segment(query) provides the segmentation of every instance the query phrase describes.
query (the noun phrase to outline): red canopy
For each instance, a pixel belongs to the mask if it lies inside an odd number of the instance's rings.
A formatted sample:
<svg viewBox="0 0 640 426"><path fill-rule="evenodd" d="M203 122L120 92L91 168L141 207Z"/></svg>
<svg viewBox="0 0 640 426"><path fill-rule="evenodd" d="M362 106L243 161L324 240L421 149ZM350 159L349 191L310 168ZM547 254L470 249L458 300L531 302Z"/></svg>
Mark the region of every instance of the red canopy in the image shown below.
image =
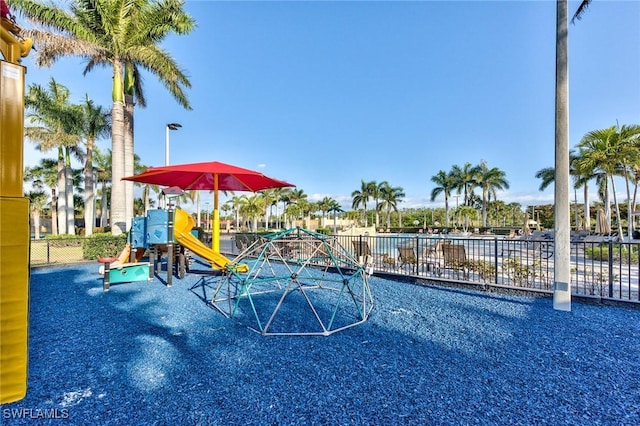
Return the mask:
<svg viewBox="0 0 640 426"><path fill-rule="evenodd" d="M259 172L219 162L192 163L148 168L145 172L122 179L127 180L164 186L177 186L185 190L203 190L246 191L254 192L270 188L285 187L294 187L295 185L269 177Z"/></svg>
<svg viewBox="0 0 640 426"><path fill-rule="evenodd" d="M296 186L287 182L268 177L259 172L219 162L213 162L193 163L149 168L141 174L122 178L126 180L165 186L176 186L185 190L214 190L213 233L213 250L219 253L219 212L218 191L250 191L254 192L270 188L285 187L293 187Z"/></svg>

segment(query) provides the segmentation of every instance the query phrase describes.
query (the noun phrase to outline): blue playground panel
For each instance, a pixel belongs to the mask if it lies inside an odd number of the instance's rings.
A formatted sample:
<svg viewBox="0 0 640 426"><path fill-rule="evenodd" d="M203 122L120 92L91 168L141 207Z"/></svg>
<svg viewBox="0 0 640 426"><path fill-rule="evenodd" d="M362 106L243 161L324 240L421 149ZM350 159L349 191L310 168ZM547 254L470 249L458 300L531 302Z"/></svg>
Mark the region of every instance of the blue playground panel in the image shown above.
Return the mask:
<svg viewBox="0 0 640 426"><path fill-rule="evenodd" d="M133 217L130 233L129 239L132 247L137 248L147 248L147 217L143 216Z"/></svg>
<svg viewBox="0 0 640 426"><path fill-rule="evenodd" d="M165 244L169 243L168 228L168 210L151 210L147 212L146 235L146 244Z"/></svg>

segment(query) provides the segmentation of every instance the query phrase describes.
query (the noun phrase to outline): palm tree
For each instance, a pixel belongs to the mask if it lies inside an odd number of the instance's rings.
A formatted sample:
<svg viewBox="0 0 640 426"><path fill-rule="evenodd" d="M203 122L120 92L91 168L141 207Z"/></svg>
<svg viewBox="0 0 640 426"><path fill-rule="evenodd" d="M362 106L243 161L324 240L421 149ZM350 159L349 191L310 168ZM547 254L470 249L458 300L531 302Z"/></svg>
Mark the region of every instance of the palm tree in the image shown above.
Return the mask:
<svg viewBox="0 0 640 426"><path fill-rule="evenodd" d="M325 228L326 224L326 220L328 212L337 204L337 201L330 197L325 197L319 202L318 203L318 207L319 209L322 213L322 222L321 227Z"/></svg>
<svg viewBox="0 0 640 426"><path fill-rule="evenodd" d="M95 183L94 174L93 153L96 140L102 137L108 136L110 132L110 114L104 110L102 106L95 105L88 95L85 95L85 102L82 106L83 117L82 124L82 133L85 140L86 152L84 167L84 201L85 235L92 235L95 222L94 214L95 196L94 189Z"/></svg>
<svg viewBox="0 0 640 426"><path fill-rule="evenodd" d="M368 182L361 180L361 186L360 190L353 191L351 195L352 199L352 209L357 210L361 207L363 208L364 222L364 226L367 227L368 225L367 210L367 204L372 195L375 187L378 187L374 181Z"/></svg>
<svg viewBox="0 0 640 426"><path fill-rule="evenodd" d="M392 210L398 212L398 205L405 196L403 188L399 187L392 187L386 182L380 189L381 204L381 208L386 211L386 219L387 229L390 229L391 225L390 219ZM401 222L399 226L402 226Z"/></svg>
<svg viewBox="0 0 640 426"><path fill-rule="evenodd" d="M25 96L25 106L29 112L26 117L34 125L25 127L25 136L37 143L37 148L42 151L57 149L58 153L58 162L57 166L58 178L58 209L58 231L63 234L67 233L74 234L73 188L71 178L71 152L79 156L81 155L78 147L80 141L79 130L76 123L80 122L77 109L69 103L69 90L64 86L58 83L52 77L46 89L38 85L30 85Z"/></svg>
<svg viewBox="0 0 640 426"><path fill-rule="evenodd" d="M336 217L337 213L341 212L345 212L342 210L341 206L337 200L332 199L329 207L327 211L333 213L333 234L335 235L337 231L337 222Z"/></svg>
<svg viewBox="0 0 640 426"><path fill-rule="evenodd" d="M107 150L107 154L103 154L99 149L95 148L93 154L93 163L96 174L95 176L96 180L101 186L101 192L100 208L101 214L100 219L100 225L102 228L106 228L108 224L107 220L108 218L108 196L107 186L111 181L110 164L111 166L111 151Z"/></svg>
<svg viewBox="0 0 640 426"><path fill-rule="evenodd" d="M619 175L624 177L627 191L627 206L629 213L631 209L631 197L629 184L632 174L633 165L638 163L640 159L640 152L637 148L640 134L640 126L635 125L631 126L622 125L622 127L614 126L605 129L595 130L588 133L578 143L578 154L577 165L584 170L599 171L605 175L611 186L618 227L618 236L622 239L623 235L621 218L614 178ZM627 231L631 234L631 220Z"/></svg>
<svg viewBox="0 0 640 426"><path fill-rule="evenodd" d="M383 194L382 193L384 187L388 187L389 183L385 181L377 183L375 181L370 183L370 195L374 202L375 212L375 225L377 229L379 226L379 213L381 209L380 202Z"/></svg>
<svg viewBox="0 0 640 426"><path fill-rule="evenodd" d="M637 151L637 149L630 145L628 138L623 138L614 125L608 128L596 130L587 133L581 140L577 146L580 167L592 170L598 170L605 174L611 185L611 191L613 195L618 229L619 238L623 237L622 225L619 206L616 193L615 180L615 175L625 174L627 168L626 164L632 157L631 150Z"/></svg>
<svg viewBox="0 0 640 426"><path fill-rule="evenodd" d="M507 189L509 188L509 184L505 177L505 173L497 168L489 168L484 160L483 160L477 170L476 179L476 184L482 189L482 226L487 227L487 207L488 199L492 195L495 200L496 197L496 191Z"/></svg>
<svg viewBox="0 0 640 426"><path fill-rule="evenodd" d="M56 193L57 177L58 175L56 170L57 164L56 160L51 159L41 158L38 166L30 167L25 167L23 175L25 182L30 182L35 192L42 192L46 188L50 188L51 198L51 232L54 236L58 234L57 222ZM44 207L38 209L38 222L40 218L40 213ZM36 232L39 239L39 224Z"/></svg>
<svg viewBox="0 0 640 426"><path fill-rule="evenodd" d="M271 218L270 212L271 208L276 200L276 194L274 189L267 189L258 193L263 197L265 206L265 229L268 230L269 228L270 216Z"/></svg>
<svg viewBox="0 0 640 426"><path fill-rule="evenodd" d="M640 144L640 126L636 125L625 125L621 126L616 125L616 144L619 148L618 151L620 162L621 173L624 178L625 186L627 197L627 215L628 213L627 228L628 236L631 237L633 231L632 208L632 204L630 186L630 182L634 175L634 170L640 162L640 150L638 149Z"/></svg>
<svg viewBox="0 0 640 426"><path fill-rule="evenodd" d="M271 189L273 196L272 204L276 209L275 213L276 221L276 228L280 229L281 227L280 217L278 207L280 202L283 202L283 197L286 192L287 188L275 188Z"/></svg>
<svg viewBox="0 0 640 426"><path fill-rule="evenodd" d="M287 192L286 199L287 207L285 209L290 219L301 219L303 214L307 211L307 200L308 196L304 192L304 190L296 188L292 189L290 187Z"/></svg>
<svg viewBox="0 0 640 426"><path fill-rule="evenodd" d="M437 185L432 191L430 199L433 202L440 194L444 194L445 208L445 226L449 228L449 198L452 192L455 188L455 182L454 178L451 173L447 174L444 170L440 170L437 174L431 177L431 181Z"/></svg>
<svg viewBox="0 0 640 426"><path fill-rule="evenodd" d="M59 58L74 55L84 58L87 62L84 73L88 73L97 65L113 67L112 90L112 175L111 208L112 232L117 235L125 232L128 224L127 206L133 204L133 193L127 193L125 182L121 180L127 170L133 168L132 156L134 151L125 145L125 133L132 132L133 118L132 111L128 115L129 122L125 122L125 93L138 95L142 92L136 92L134 81L133 86L124 81L125 67L131 67L134 76L138 66L154 74L183 106L190 108L182 87L190 87L189 81L172 58L158 45L169 33L188 34L195 26L193 19L182 10L184 2L180 0L157 2L146 0L106 0L99 2L92 0L75 0L71 8L64 8L29 0L13 0L12 7L33 21L54 31L26 30L25 35L32 38L38 46L36 61L39 66L50 66Z"/></svg>
<svg viewBox="0 0 640 426"><path fill-rule="evenodd" d="M243 202L241 198L242 197L234 196L229 200L228 199L227 204L229 204L234 212L236 230L240 229L241 224L240 217L240 209L242 205Z"/></svg>
<svg viewBox="0 0 640 426"><path fill-rule="evenodd" d="M25 195L29 198L31 215L33 220L34 233L36 239L40 239L40 213L45 207L47 203L47 196L45 192L40 190L36 190L34 191L30 191Z"/></svg>
<svg viewBox="0 0 640 426"><path fill-rule="evenodd" d="M161 193L160 186L153 184L141 184L137 182L134 182L134 186L142 186L143 191L142 194L142 200L144 207L145 216L154 203L150 196L150 192L152 191L157 194ZM141 163L140 157L136 154L134 154L134 173L138 174L143 172L149 167ZM198 213L199 216L199 210Z"/></svg>
<svg viewBox="0 0 640 426"><path fill-rule="evenodd" d="M473 166L467 162L462 168L456 165L453 166L450 174L453 180L455 189L456 189L458 194L463 193L464 195L464 200L463 205L470 205L470 197L473 191L473 187L476 186L476 178L478 174L479 166Z"/></svg>

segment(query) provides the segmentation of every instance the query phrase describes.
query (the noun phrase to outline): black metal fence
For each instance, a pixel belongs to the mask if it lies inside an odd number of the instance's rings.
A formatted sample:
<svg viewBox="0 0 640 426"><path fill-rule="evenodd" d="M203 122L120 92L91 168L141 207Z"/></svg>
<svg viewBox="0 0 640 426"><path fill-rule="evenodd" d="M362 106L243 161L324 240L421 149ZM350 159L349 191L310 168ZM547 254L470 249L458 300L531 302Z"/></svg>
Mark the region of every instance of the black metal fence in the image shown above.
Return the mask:
<svg viewBox="0 0 640 426"><path fill-rule="evenodd" d="M346 251L361 263L371 265L374 273L407 276L435 281L449 282L456 281L483 287L498 286L524 290L552 292L554 280L554 244L552 239L546 238L512 239L492 236L482 237L428 236L419 235L346 236L336 236L336 242ZM616 300L640 301L639 287L640 281L640 260L638 256L640 244L633 242L620 243L601 239L584 239L571 242L570 266L572 294ZM232 254L236 254L258 236L246 234L238 234Z"/></svg>
<svg viewBox="0 0 640 426"><path fill-rule="evenodd" d="M499 237L479 237L428 236L419 234L413 235L352 236L336 236L334 241L358 261L372 265L373 272L447 282L457 281L480 286L501 286L538 291L552 291L554 280L554 245L551 239L511 239ZM571 242L571 284L573 294L619 300L640 301L640 270L639 243L583 239ZM78 262L83 261L82 246L82 237L72 237L68 239L43 239L31 241L30 261L32 266ZM221 244L221 251L230 255L235 255L258 235L239 234L225 237Z"/></svg>

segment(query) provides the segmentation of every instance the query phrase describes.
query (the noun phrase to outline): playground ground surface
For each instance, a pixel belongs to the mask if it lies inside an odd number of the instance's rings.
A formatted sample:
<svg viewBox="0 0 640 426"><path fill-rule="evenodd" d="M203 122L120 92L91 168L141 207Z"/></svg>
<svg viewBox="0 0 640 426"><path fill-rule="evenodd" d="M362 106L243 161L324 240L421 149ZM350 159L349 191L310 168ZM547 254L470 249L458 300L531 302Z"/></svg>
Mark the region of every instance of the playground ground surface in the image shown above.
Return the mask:
<svg viewBox="0 0 640 426"><path fill-rule="evenodd" d="M236 321L225 318L189 289L200 279L194 273L166 288L162 280L113 285L104 293L97 263L91 263L33 269L31 278L29 372L28 391L25 399L1 406L2 424L78 424L359 424L640 424L640 309L574 303L571 313L554 311L551 299L510 296L447 288L421 286L374 277L369 280L376 305L368 322L327 337L262 336Z"/></svg>

